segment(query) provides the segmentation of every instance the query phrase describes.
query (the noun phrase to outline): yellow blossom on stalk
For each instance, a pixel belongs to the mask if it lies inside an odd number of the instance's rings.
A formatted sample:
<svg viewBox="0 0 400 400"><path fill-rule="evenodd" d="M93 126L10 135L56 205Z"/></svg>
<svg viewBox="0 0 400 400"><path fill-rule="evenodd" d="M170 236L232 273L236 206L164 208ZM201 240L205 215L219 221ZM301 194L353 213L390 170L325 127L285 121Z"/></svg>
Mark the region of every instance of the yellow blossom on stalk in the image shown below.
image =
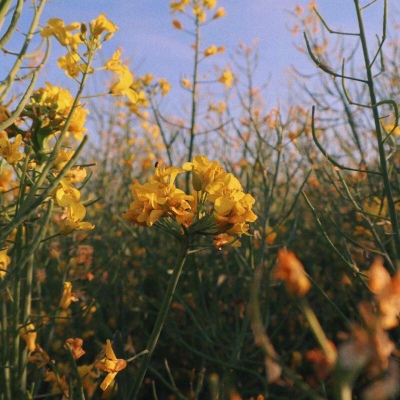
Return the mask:
<svg viewBox="0 0 400 400"><path fill-rule="evenodd" d="M79 190L71 186L69 181L63 177L60 182L54 193L54 197L57 203L61 207L67 207L74 203L78 203L80 200L80 194Z"/></svg>
<svg viewBox="0 0 400 400"><path fill-rule="evenodd" d="M6 274L7 268L11 261L10 257L7 254L7 249L2 249L4 250L0 250L0 279L3 279Z"/></svg>
<svg viewBox="0 0 400 400"><path fill-rule="evenodd" d="M77 168L70 170L65 174L64 179L70 183L77 183L82 182L86 179L87 175L87 172L85 168L81 168L78 166Z"/></svg>
<svg viewBox="0 0 400 400"><path fill-rule="evenodd" d="M127 96L132 103L136 103L138 99L138 95L131 87L134 83L133 76L129 69L126 65L123 65L120 58L121 54L120 50L117 50L113 55L110 60L106 61L105 67L107 70L115 72L119 76L119 81L113 84L110 89L110 93L114 95L123 95Z"/></svg>
<svg viewBox="0 0 400 400"><path fill-rule="evenodd" d="M182 30L183 29L183 25L182 24L179 20L175 19L172 22L172 23L174 27L175 28L179 30Z"/></svg>
<svg viewBox="0 0 400 400"><path fill-rule="evenodd" d="M159 84L161 89L161 93L163 97L164 96L170 91L171 87L170 83L165 79L161 78L160 80L159 78Z"/></svg>
<svg viewBox="0 0 400 400"><path fill-rule="evenodd" d="M213 54L222 53L225 51L225 47L224 46L220 46L218 47L214 45L209 46L204 52L204 56L207 57L213 55Z"/></svg>
<svg viewBox="0 0 400 400"><path fill-rule="evenodd" d="M224 8L225 7L220 7L216 12L213 17L213 19L216 19L221 18L226 16L226 12Z"/></svg>
<svg viewBox="0 0 400 400"><path fill-rule="evenodd" d="M289 293L293 295L304 296L308 292L311 287L311 284L306 274L305 273L304 268L293 252L288 251L284 249L279 249L277 257L277 266L274 272L274 277L277 279L283 280L287 289Z"/></svg>
<svg viewBox="0 0 400 400"><path fill-rule="evenodd" d="M226 172L218 161L211 161L204 155L194 157L193 162L184 163L183 168L171 167L158 167L153 177L144 185L137 182L131 187L134 200L123 217L141 226L150 226L163 218L170 218L186 228L189 233L209 236L213 236L213 243L219 249L226 245L240 246L238 239L249 230L248 222L253 222L258 218L251 209L255 201L251 195L244 193L239 181L231 174ZM196 193L192 196L175 187L174 182L177 175L186 171L192 174L192 186ZM181 234L174 224L172 234Z"/></svg>
<svg viewBox="0 0 400 400"><path fill-rule="evenodd" d="M192 172L192 184L195 191L201 191L210 193L214 191L212 188L217 182L221 182L226 174L226 172L218 161L209 161L207 157L203 155L199 155L194 157L193 161L185 163L182 167L184 170Z"/></svg>
<svg viewBox="0 0 400 400"><path fill-rule="evenodd" d="M172 13L179 12L184 12L184 10L186 6L190 5L190 0L182 0L180 1L171 1L170 4L171 11Z"/></svg>
<svg viewBox="0 0 400 400"><path fill-rule="evenodd" d="M68 309L72 301L73 302L78 301L78 299L77 299L72 291L72 283L70 282L64 282L63 296L62 297L59 304L59 307L64 310Z"/></svg>
<svg viewBox="0 0 400 400"><path fill-rule="evenodd" d="M48 37L53 36L59 41L62 46L69 46L73 52L77 52L78 46L82 41L80 38L80 32L73 34L71 32L80 28L80 23L74 22L66 26L64 24L63 20L56 18L52 18L47 21L47 26L41 30L40 35L43 37Z"/></svg>
<svg viewBox="0 0 400 400"><path fill-rule="evenodd" d="M61 222L60 227L60 234L64 236L74 231L79 230L92 230L96 227L92 224L83 220L86 214L86 210L84 206L80 203L71 203L67 208L67 217Z"/></svg>
<svg viewBox="0 0 400 400"><path fill-rule="evenodd" d="M179 223L188 223L194 216L188 201L192 201L193 197L185 194L182 190L176 188L174 182L177 175L185 171L175 167L166 168L162 167L158 167L154 175L149 182L143 185L139 183L135 183L132 188L133 197L137 200L131 203L130 208L122 217L133 222L141 226L151 226L158 220L163 217L174 216Z"/></svg>
<svg viewBox="0 0 400 400"><path fill-rule="evenodd" d="M19 134L15 137L14 142L10 142L7 138L0 138L0 157L3 157L10 165L14 165L18 163L24 156L24 154L19 152L19 148L22 142L22 136Z"/></svg>
<svg viewBox="0 0 400 400"><path fill-rule="evenodd" d="M183 78L181 82L181 85L186 88L190 89L192 86L192 85L189 79L187 78Z"/></svg>
<svg viewBox="0 0 400 400"><path fill-rule="evenodd" d="M204 7L208 8L209 9L214 9L217 4L217 0L203 0L202 2Z"/></svg>
<svg viewBox="0 0 400 400"><path fill-rule="evenodd" d="M21 327L20 328L20 336L26 343L28 351L34 351L36 347L36 343L37 333L33 324L28 324L28 325Z"/></svg>
<svg viewBox="0 0 400 400"><path fill-rule="evenodd" d="M113 381L118 372L126 368L127 364L124 359L117 359L113 350L111 343L107 338L105 354L106 352L105 357L96 363L95 366L100 370L107 372L108 374L100 386L103 391L107 389L107 388Z"/></svg>
<svg viewBox="0 0 400 400"><path fill-rule="evenodd" d="M78 53L69 53L65 56L61 56L58 60L57 63L60 69L64 70L69 77L73 78L77 78L82 71L84 71L85 65L84 63L78 63L82 60L81 59Z"/></svg>
<svg viewBox="0 0 400 400"><path fill-rule="evenodd" d="M67 149L61 148L57 154L56 157L53 162L53 168L58 172L60 172L65 166L74 154L75 153L74 151L70 151Z"/></svg>
<svg viewBox="0 0 400 400"><path fill-rule="evenodd" d="M230 88L232 87L233 75L231 71L229 70L224 70L221 75L218 79L218 82L225 84L228 88Z"/></svg>
<svg viewBox="0 0 400 400"><path fill-rule="evenodd" d="M197 18L200 23L204 23L206 20L206 14L203 8L198 5L197 5L193 7L193 13Z"/></svg>
<svg viewBox="0 0 400 400"><path fill-rule="evenodd" d="M74 101L74 99L69 91L65 89L56 86L52 86L49 82L46 82L46 88L40 88L33 93L29 102L25 107L24 114L37 121L38 127L38 134L46 136L59 133L63 129L65 122L71 111ZM82 140L84 134L87 130L84 126L86 120L86 116L89 111L78 105L74 110L67 133L73 135L77 140Z"/></svg>
<svg viewBox="0 0 400 400"><path fill-rule="evenodd" d="M113 34L116 30L117 32L118 28L112 21L108 20L107 21L106 15L102 12L96 19L91 21L89 25L90 29L90 33L93 38L98 39L99 39L103 32L109 32L104 36L104 41L110 40Z"/></svg>
<svg viewBox="0 0 400 400"><path fill-rule="evenodd" d="M152 82L154 78L154 77L151 73L147 73L147 74L141 77L140 78L140 82L145 86L149 86Z"/></svg>

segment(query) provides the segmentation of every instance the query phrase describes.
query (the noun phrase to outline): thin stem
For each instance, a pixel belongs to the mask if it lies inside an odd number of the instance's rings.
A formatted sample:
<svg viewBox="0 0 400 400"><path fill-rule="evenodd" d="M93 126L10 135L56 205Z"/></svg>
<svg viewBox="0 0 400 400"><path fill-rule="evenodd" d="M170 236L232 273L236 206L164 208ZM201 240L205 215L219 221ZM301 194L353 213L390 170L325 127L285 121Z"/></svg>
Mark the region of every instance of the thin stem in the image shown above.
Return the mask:
<svg viewBox="0 0 400 400"><path fill-rule="evenodd" d="M381 172L383 179L385 192L387 197L389 213L391 222L395 245L394 247L395 253L395 259L399 259L400 253L400 228L397 216L396 209L389 174L383 137L378 109L375 105L372 110L376 133L377 138ZM377 104L376 95L374 85L374 80L372 72L364 26L362 11L359 4L359 0L354 0L360 32L360 38L363 52L364 60L367 76L367 83L372 106ZM388 9L385 5L385 11Z"/></svg>
<svg viewBox="0 0 400 400"><path fill-rule="evenodd" d="M190 235L185 235L181 243L181 248L174 267L172 275L164 296L160 310L158 314L156 322L148 342L147 347L148 352L145 356L140 367L133 386L129 395L128 398L134 400L138 394L143 380L149 365L152 356L156 346L167 316L171 302L173 297L189 250L190 242Z"/></svg>
<svg viewBox="0 0 400 400"><path fill-rule="evenodd" d="M196 123L197 101L198 69L199 57L200 35L200 23L198 17L196 19L196 29L194 50L195 54L193 76L192 99L191 112L190 139L188 153L188 157L187 161L190 162L192 158L194 146ZM186 192L189 193L190 191L190 184L189 182L190 178L190 174L186 174Z"/></svg>

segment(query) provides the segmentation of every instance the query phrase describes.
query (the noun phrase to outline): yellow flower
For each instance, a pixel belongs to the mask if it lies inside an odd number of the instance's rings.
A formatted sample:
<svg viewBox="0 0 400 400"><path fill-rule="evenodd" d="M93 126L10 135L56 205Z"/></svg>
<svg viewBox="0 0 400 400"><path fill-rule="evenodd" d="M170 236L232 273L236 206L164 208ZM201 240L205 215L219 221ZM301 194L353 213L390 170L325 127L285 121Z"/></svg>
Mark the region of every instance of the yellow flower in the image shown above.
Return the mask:
<svg viewBox="0 0 400 400"><path fill-rule="evenodd" d="M181 82L181 85L186 88L190 89L192 86L192 85L189 79L187 78L183 78Z"/></svg>
<svg viewBox="0 0 400 400"><path fill-rule="evenodd" d="M79 190L71 186L69 182L64 178L63 178L55 191L54 196L55 200L60 207L67 207L74 203L78 203L80 200L80 194Z"/></svg>
<svg viewBox="0 0 400 400"><path fill-rule="evenodd" d="M172 23L174 27L175 28L179 30L182 30L183 28L183 26L179 20L175 19L172 22Z"/></svg>
<svg viewBox="0 0 400 400"><path fill-rule="evenodd" d="M107 70L115 72L119 77L119 81L113 84L109 92L114 95L123 95L127 96L132 103L136 103L138 99L138 95L132 88L134 81L133 76L128 67L122 64L121 57L121 53L118 49L106 63L105 67Z"/></svg>
<svg viewBox="0 0 400 400"><path fill-rule="evenodd" d="M57 62L58 65L60 69L64 70L68 76L73 78L77 78L82 71L84 70L86 64L78 63L82 60L81 59L78 53L74 52L73 53L69 53L65 56L60 57Z"/></svg>
<svg viewBox="0 0 400 400"><path fill-rule="evenodd" d="M203 6L209 9L214 9L217 4L217 0L203 0Z"/></svg>
<svg viewBox="0 0 400 400"><path fill-rule="evenodd" d="M193 7L193 13L197 18L200 23L204 23L206 20L206 14L203 9L203 8L197 5Z"/></svg>
<svg viewBox="0 0 400 400"><path fill-rule="evenodd" d="M94 20L89 24L91 36L96 39L99 39L103 32L108 32L108 34L104 37L104 41L108 40L112 37L113 33L117 31L118 27L111 21L106 19L106 14L102 13Z"/></svg>
<svg viewBox="0 0 400 400"><path fill-rule="evenodd" d="M70 151L67 149L61 148L57 154L57 155L53 162L53 168L58 172L60 172L68 162L74 154L75 153L74 151Z"/></svg>
<svg viewBox="0 0 400 400"><path fill-rule="evenodd" d="M138 96L136 92L129 87L133 84L133 76L128 67L123 65L119 70L115 71L119 76L119 81L113 84L110 89L110 93L115 96L116 95L123 95L127 96L132 103L136 103Z"/></svg>
<svg viewBox="0 0 400 400"><path fill-rule="evenodd" d="M159 78L159 84L161 89L161 93L163 97L164 96L170 91L171 87L170 83L166 80L161 78L160 80Z"/></svg>
<svg viewBox="0 0 400 400"><path fill-rule="evenodd" d="M14 142L10 142L7 138L0 138L0 157L5 158L10 165L14 165L18 163L24 156L24 154L19 152L19 148L22 142L22 136L19 134L15 137Z"/></svg>
<svg viewBox="0 0 400 400"><path fill-rule="evenodd" d="M213 17L213 19L216 19L221 18L226 16L226 12L224 8L225 7L220 7L216 12Z"/></svg>
<svg viewBox="0 0 400 400"><path fill-rule="evenodd" d="M384 129L389 133L393 130L392 134L395 135L400 136L400 126L396 126L396 128L394 124L387 124L389 125L384 125Z"/></svg>
<svg viewBox="0 0 400 400"><path fill-rule="evenodd" d="M60 87L54 86L47 82L45 88L41 88L35 91L31 97L30 101L25 107L25 114L40 123L40 133L46 133L46 135L55 134L60 132L65 124L67 118L71 111L74 100L70 92ZM86 121L86 115L90 112L79 105L75 109L72 118L70 122L70 126L67 133L73 135L76 139L81 140L87 129L83 127Z"/></svg>
<svg viewBox="0 0 400 400"><path fill-rule="evenodd" d="M184 170L192 172L192 185L195 191L201 191L209 193L213 191L212 187L222 180L226 174L226 173L218 161L209 161L207 157L203 155L198 156L194 157L193 162L189 162L185 163L182 167Z"/></svg>
<svg viewBox="0 0 400 400"><path fill-rule="evenodd" d="M143 76L140 78L140 82L145 86L149 86L152 82L154 78L154 77L151 73L147 73L147 74Z"/></svg>
<svg viewBox="0 0 400 400"><path fill-rule="evenodd" d="M83 182L87 176L87 172L85 168L81 168L79 165L77 168L70 170L65 174L64 179L70 183L76 183Z"/></svg>
<svg viewBox="0 0 400 400"><path fill-rule="evenodd" d="M118 71L121 69L122 65L121 56L121 52L120 50L116 50L113 54L111 58L106 62L104 66L107 70L112 71Z"/></svg>
<svg viewBox="0 0 400 400"><path fill-rule="evenodd" d="M47 26L41 30L40 35L44 37L54 36L58 40L62 46L69 46L73 52L77 52L78 46L82 42L80 38L80 33L72 34L71 35L71 31L78 30L80 27L80 23L74 22L64 27L64 22L58 18L52 18L47 21Z"/></svg>
<svg viewBox="0 0 400 400"><path fill-rule="evenodd" d="M185 171L176 167L163 168L165 167L158 167L153 177L145 184L135 183L132 188L132 193L135 200L131 203L130 208L122 217L140 226L151 226L158 220L163 217L173 217L181 224L188 224L193 219L194 215L191 210L190 201L193 201L193 197L185 194L182 190L176 188L174 184L175 179L178 174Z"/></svg>
<svg viewBox="0 0 400 400"><path fill-rule="evenodd" d="M210 104L208 109L210 110L208 111L214 111L219 114L221 114L225 112L227 108L227 106L225 102L224 101L220 101L216 104Z"/></svg>
<svg viewBox="0 0 400 400"><path fill-rule="evenodd" d="M204 56L207 57L213 55L213 54L222 53L225 51L225 47L223 46L218 47L214 45L209 46L204 52Z"/></svg>
<svg viewBox="0 0 400 400"><path fill-rule="evenodd" d="M82 141L84 136L83 136L86 131L87 133L87 128L83 127L86 121L86 117L89 112L89 110L82 108L84 107L78 106L80 107L75 108L72 119L71 118L70 124L68 128L68 133L72 135L76 140Z"/></svg>
<svg viewBox="0 0 400 400"><path fill-rule="evenodd" d="M231 71L229 70L224 70L221 75L218 79L218 82L225 84L228 88L230 88L232 87L233 75Z"/></svg>
<svg viewBox="0 0 400 400"><path fill-rule="evenodd" d="M7 254L7 249L2 249L4 250L0 250L0 279L3 279L6 274L7 268L11 261L10 257Z"/></svg>
<svg viewBox="0 0 400 400"><path fill-rule="evenodd" d="M62 297L59 304L59 308L63 309L64 310L68 309L72 301L73 302L78 301L78 299L77 299L72 291L72 283L70 282L64 282L63 296Z"/></svg>
<svg viewBox="0 0 400 400"><path fill-rule="evenodd" d="M34 351L36 347L36 343L37 333L33 324L28 324L28 325L21 327L20 328L20 336L26 343L28 351Z"/></svg>
<svg viewBox="0 0 400 400"><path fill-rule="evenodd" d="M86 210L84 206L80 203L70 203L67 208L67 216L62 222L59 229L61 235L65 236L74 231L79 230L92 230L96 227L88 222L82 221L86 214Z"/></svg>
<svg viewBox="0 0 400 400"><path fill-rule="evenodd" d="M184 12L184 10L186 6L190 5L190 0L182 0L180 1L171 1L170 4L171 11L172 13L179 12Z"/></svg>
<svg viewBox="0 0 400 400"><path fill-rule="evenodd" d="M109 339L107 339L106 346L106 353L104 358L96 363L95 366L99 369L103 371L108 372L108 374L100 386L103 391L107 389L107 388L115 378L118 372L126 368L127 364L124 359L117 359L113 350Z"/></svg>
<svg viewBox="0 0 400 400"><path fill-rule="evenodd" d="M5 169L0 172L0 193L7 191L9 189L11 180L12 178L12 174L13 174L12 170L8 169Z"/></svg>
<svg viewBox="0 0 400 400"><path fill-rule="evenodd" d="M277 279L283 280L287 289L290 294L295 295L304 296L308 292L311 287L311 284L306 274L305 273L304 268L293 252L290 252L284 249L278 250L277 266L274 273L274 277Z"/></svg>

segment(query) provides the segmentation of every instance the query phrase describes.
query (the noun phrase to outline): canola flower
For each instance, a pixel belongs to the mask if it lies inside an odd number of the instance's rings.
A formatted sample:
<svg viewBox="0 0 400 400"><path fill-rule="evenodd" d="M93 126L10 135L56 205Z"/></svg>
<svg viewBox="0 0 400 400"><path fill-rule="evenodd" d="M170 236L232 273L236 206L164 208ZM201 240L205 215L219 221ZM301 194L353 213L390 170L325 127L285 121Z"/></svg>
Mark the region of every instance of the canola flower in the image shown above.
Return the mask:
<svg viewBox="0 0 400 400"><path fill-rule="evenodd" d="M20 327L20 337L25 341L27 348L30 352L34 351L36 347L36 344L37 334L35 326L32 324L28 324L28 325Z"/></svg>
<svg viewBox="0 0 400 400"><path fill-rule="evenodd" d="M251 195L244 192L238 179L231 174L226 172L218 161L210 161L205 155L195 156L194 161L185 163L182 168L157 166L154 176L145 184L136 183L131 187L134 200L123 217L139 226L151 226L155 224L175 234L183 234L186 230L190 233L213 237L214 246L219 249L227 245L240 245L238 239L249 231L249 223L255 221L257 217L252 210L255 200ZM192 173L192 185L194 190L193 194L188 194L174 185L178 175L185 172ZM167 221L176 223L178 227L169 230ZM163 219L167 220L165 226Z"/></svg>
<svg viewBox="0 0 400 400"><path fill-rule="evenodd" d="M19 152L19 148L22 142L22 136L19 134L15 137L14 142L10 142L7 138L0 138L0 157L2 157L11 165L15 165L24 157L23 153Z"/></svg>
<svg viewBox="0 0 400 400"><path fill-rule="evenodd" d="M105 353L105 357L103 358L95 364L96 368L103 371L107 372L108 374L103 381L100 387L104 392L113 381L118 372L126 368L127 364L126 360L122 359L117 359L112 347L111 343L109 339L107 339Z"/></svg>
<svg viewBox="0 0 400 400"><path fill-rule="evenodd" d="M89 23L89 28L88 30L86 24L77 22L67 25L59 18L54 18L47 21L47 26L42 29L40 33L42 37L55 37L59 42L63 46L67 48L67 54L58 58L58 66L70 77L76 79L82 74L88 73L93 74L96 70L91 67L91 61L95 52L101 48L103 42L110 40L118 28L112 21L108 20L105 14L103 13ZM116 51L111 59L100 69L104 69L112 71L118 76L118 81L114 83L110 89L109 93L113 95L120 95L127 96L132 103L136 102L138 97L136 93L131 87L134 83L133 76L128 67L121 62L120 57L120 51ZM85 47L84 51L79 51L80 44ZM80 32L73 33L71 32L78 30Z"/></svg>
<svg viewBox="0 0 400 400"><path fill-rule="evenodd" d="M40 148L44 145L41 142L47 137L61 132L70 113L74 102L74 99L69 91L60 87L54 86L47 82L46 87L36 90L25 107L24 115L32 118L35 122L34 130L35 134L32 140L38 142L34 144L36 149ZM86 115L90 112L79 105L74 110L67 133L70 134L81 142L84 134L87 130L84 126L86 121Z"/></svg>

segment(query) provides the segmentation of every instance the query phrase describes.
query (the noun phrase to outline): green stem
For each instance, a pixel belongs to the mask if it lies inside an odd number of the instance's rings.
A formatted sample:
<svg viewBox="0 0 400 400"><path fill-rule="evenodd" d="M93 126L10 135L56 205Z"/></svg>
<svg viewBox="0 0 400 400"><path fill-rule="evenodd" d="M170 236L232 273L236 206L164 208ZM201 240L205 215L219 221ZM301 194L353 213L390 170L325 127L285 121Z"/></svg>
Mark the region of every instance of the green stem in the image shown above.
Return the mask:
<svg viewBox="0 0 400 400"><path fill-rule="evenodd" d="M400 248L400 233L399 224L396 212L396 207L392 191L384 146L384 142L381 128L376 96L374 86L374 81L368 50L367 41L364 29L364 24L362 15L362 11L359 4L359 0L354 0L360 32L360 37L366 70L367 76L367 82L372 108L373 116L377 138L381 172L382 174L385 192L387 199L389 212L395 244L395 258L399 260Z"/></svg>
<svg viewBox="0 0 400 400"><path fill-rule="evenodd" d="M194 48L195 54L193 76L192 101L191 117L190 132L190 138L188 154L188 163L192 160L194 146L194 142L196 133L195 131L197 106L197 89L198 81L197 83L198 69L199 57L200 35L200 23L198 18L196 18L196 25L195 44ZM189 182L190 178L190 174L186 174L186 193L190 193L190 184Z"/></svg>
<svg viewBox="0 0 400 400"><path fill-rule="evenodd" d="M178 281L188 254L190 243L190 235L185 235L181 243L181 248L175 264L171 278L165 293L159 313L154 327L148 342L147 347L148 352L145 356L140 367L133 386L128 398L134 400L137 396L150 362L151 358L156 346L167 316L172 299L173 298Z"/></svg>

